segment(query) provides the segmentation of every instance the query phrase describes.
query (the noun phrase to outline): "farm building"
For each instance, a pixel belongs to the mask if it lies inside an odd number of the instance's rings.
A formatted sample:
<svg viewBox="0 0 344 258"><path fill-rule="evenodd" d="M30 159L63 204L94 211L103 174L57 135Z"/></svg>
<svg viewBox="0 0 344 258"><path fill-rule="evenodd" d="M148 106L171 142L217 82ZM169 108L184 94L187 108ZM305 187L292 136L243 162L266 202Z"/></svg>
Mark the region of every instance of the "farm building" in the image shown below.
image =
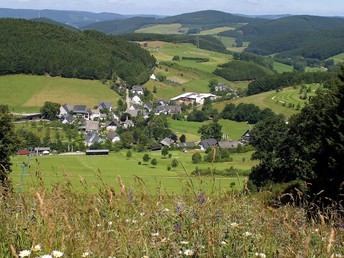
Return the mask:
<svg viewBox="0 0 344 258"><path fill-rule="evenodd" d="M170 101L176 102L177 104L186 103L184 104L194 103L197 105L203 105L205 99L209 98L212 100L213 100L217 97L215 95L208 93L197 93L187 92L189 93L185 93L170 99Z"/></svg>
<svg viewBox="0 0 344 258"><path fill-rule="evenodd" d="M87 150L86 153L87 156L92 156L96 155L98 156L105 155L109 155L109 150L105 149L101 150Z"/></svg>

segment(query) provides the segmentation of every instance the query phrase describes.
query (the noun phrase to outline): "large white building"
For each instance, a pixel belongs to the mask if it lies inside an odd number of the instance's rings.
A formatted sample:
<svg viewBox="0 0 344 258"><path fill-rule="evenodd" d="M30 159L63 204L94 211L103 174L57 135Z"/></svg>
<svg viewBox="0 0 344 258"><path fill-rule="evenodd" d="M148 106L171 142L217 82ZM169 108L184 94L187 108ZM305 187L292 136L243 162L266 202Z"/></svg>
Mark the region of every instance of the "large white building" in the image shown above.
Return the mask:
<svg viewBox="0 0 344 258"><path fill-rule="evenodd" d="M216 97L217 96L209 93L199 93L187 92L189 93L185 93L170 99L170 101L177 102L175 103L180 103L184 102L186 104L190 103L194 103L197 105L203 105L204 101L207 98L211 98L209 99L214 100Z"/></svg>

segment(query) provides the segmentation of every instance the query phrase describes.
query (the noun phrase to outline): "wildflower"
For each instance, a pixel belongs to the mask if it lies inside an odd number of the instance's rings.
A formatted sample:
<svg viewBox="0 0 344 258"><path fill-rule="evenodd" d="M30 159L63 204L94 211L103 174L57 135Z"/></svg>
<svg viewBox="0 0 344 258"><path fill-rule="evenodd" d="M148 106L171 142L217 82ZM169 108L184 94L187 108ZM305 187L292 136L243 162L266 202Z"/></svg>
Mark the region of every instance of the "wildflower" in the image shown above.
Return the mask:
<svg viewBox="0 0 344 258"><path fill-rule="evenodd" d="M109 221L108 224L110 226L114 223L111 221Z"/></svg>
<svg viewBox="0 0 344 258"><path fill-rule="evenodd" d="M135 224L137 223L137 220L132 220L132 223Z"/></svg>
<svg viewBox="0 0 344 258"><path fill-rule="evenodd" d="M167 212L171 211L167 208L164 208L165 213L166 212Z"/></svg>
<svg viewBox="0 0 344 258"><path fill-rule="evenodd" d="M154 237L159 236L159 232L155 232L157 233L151 233L151 236Z"/></svg>
<svg viewBox="0 0 344 258"><path fill-rule="evenodd" d="M222 240L221 245L226 245L227 244L224 240L223 242Z"/></svg>
<svg viewBox="0 0 344 258"><path fill-rule="evenodd" d="M41 251L41 246L42 245L38 244L32 247L32 251L37 252L37 251Z"/></svg>
<svg viewBox="0 0 344 258"><path fill-rule="evenodd" d="M101 227L101 224L99 223L98 222L97 227Z"/></svg>
<svg viewBox="0 0 344 258"><path fill-rule="evenodd" d="M140 215L142 217L146 214L143 212L141 212Z"/></svg>
<svg viewBox="0 0 344 258"><path fill-rule="evenodd" d="M230 224L231 227L236 228L238 227L238 223L234 222Z"/></svg>
<svg viewBox="0 0 344 258"><path fill-rule="evenodd" d="M187 241L181 241L182 246L183 245L186 245L190 243Z"/></svg>
<svg viewBox="0 0 344 258"><path fill-rule="evenodd" d="M145 255L142 257L140 258L149 258L149 256Z"/></svg>
<svg viewBox="0 0 344 258"><path fill-rule="evenodd" d="M184 255L189 256L191 256L195 253L190 249L188 249L184 251Z"/></svg>
<svg viewBox="0 0 344 258"><path fill-rule="evenodd" d="M56 258L61 257L63 256L63 252L55 250L52 252L52 256Z"/></svg>
<svg viewBox="0 0 344 258"><path fill-rule="evenodd" d="M20 257L26 257L30 256L31 252L30 250L22 250L24 251L20 251L19 256Z"/></svg>
<svg viewBox="0 0 344 258"><path fill-rule="evenodd" d="M89 252L84 252L82 255L82 257L85 257L90 256L91 253Z"/></svg>
<svg viewBox="0 0 344 258"><path fill-rule="evenodd" d="M339 257L340 258L344 257L344 256L338 253L334 255L336 256L334 257Z"/></svg>
<svg viewBox="0 0 344 258"><path fill-rule="evenodd" d="M246 237L252 236L252 233L247 231L244 233L245 238Z"/></svg>
<svg viewBox="0 0 344 258"><path fill-rule="evenodd" d="M48 254L43 254L45 255L40 256L40 258L53 258L52 255Z"/></svg>
<svg viewBox="0 0 344 258"><path fill-rule="evenodd" d="M264 253L260 253L256 252L255 255L255 256L263 258L266 258L266 255Z"/></svg>

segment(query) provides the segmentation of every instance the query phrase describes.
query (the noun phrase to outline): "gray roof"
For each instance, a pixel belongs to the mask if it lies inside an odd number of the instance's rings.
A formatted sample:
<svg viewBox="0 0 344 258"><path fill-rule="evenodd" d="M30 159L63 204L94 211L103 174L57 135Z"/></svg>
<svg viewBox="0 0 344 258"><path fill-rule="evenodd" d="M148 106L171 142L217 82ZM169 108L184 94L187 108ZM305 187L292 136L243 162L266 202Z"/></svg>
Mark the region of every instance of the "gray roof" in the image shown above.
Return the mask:
<svg viewBox="0 0 344 258"><path fill-rule="evenodd" d="M111 140L118 136L119 136L116 132L112 131L109 131L106 136L107 139L111 139Z"/></svg>
<svg viewBox="0 0 344 258"><path fill-rule="evenodd" d="M170 138L166 138L168 137L165 138L159 142L163 145L168 146L169 146L174 143L174 142L175 141Z"/></svg>
<svg viewBox="0 0 344 258"><path fill-rule="evenodd" d="M197 145L197 143L195 142L186 142L184 143L179 143L174 146L176 147L185 148L196 147Z"/></svg>
<svg viewBox="0 0 344 258"><path fill-rule="evenodd" d="M88 113L88 109L86 105L74 105L73 108L73 112L76 113Z"/></svg>
<svg viewBox="0 0 344 258"><path fill-rule="evenodd" d="M97 131L99 128L99 121L95 121L87 120L86 123L86 130L89 131Z"/></svg>
<svg viewBox="0 0 344 258"><path fill-rule="evenodd" d="M219 147L225 149L232 148L236 148L240 145L240 141L222 141L218 142Z"/></svg>
<svg viewBox="0 0 344 258"><path fill-rule="evenodd" d="M99 102L98 105L99 109L109 109L109 111L112 107L111 103L109 102Z"/></svg>
<svg viewBox="0 0 344 258"><path fill-rule="evenodd" d="M99 136L98 135L98 134L92 132L88 132L85 137L85 142L93 144L97 142L100 142L101 141Z"/></svg>
<svg viewBox="0 0 344 258"><path fill-rule="evenodd" d="M131 90L132 91L143 91L142 87L140 86L133 86Z"/></svg>
<svg viewBox="0 0 344 258"><path fill-rule="evenodd" d="M217 140L212 138L208 139L205 139L200 142L200 145L203 146L204 150L205 149L209 147L213 147L217 145Z"/></svg>

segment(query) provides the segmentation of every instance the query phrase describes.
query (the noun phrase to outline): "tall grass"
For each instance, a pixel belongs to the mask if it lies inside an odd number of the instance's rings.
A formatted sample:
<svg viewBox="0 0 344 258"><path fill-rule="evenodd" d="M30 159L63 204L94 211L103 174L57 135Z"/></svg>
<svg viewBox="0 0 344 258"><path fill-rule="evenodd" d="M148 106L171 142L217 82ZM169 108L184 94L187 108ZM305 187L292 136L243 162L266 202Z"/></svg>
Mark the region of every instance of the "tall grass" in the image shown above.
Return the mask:
<svg viewBox="0 0 344 258"><path fill-rule="evenodd" d="M306 206L286 205L275 208L268 206L269 192L263 192L256 194L234 192L229 189L225 191L215 191L208 195L200 189L195 188L193 180L203 180L180 176L180 182L185 190L180 194L169 194L163 191L163 186L156 188L156 194L151 194L142 178L136 177L136 186L128 188L123 183L121 178L109 185L104 182L99 171L91 182L81 178L79 183L83 188L76 187L65 172L65 180L48 187L37 170L36 181L27 192L19 194L1 189L0 210L0 257L16 257L21 251L33 249L29 257L37 257L57 251L63 252L63 257L113 257L183 257L187 256L198 257L342 257L344 240L343 225L332 213L319 213L318 220L308 218ZM97 187L97 192L88 192L92 185ZM115 184L120 184L120 192L114 189Z"/></svg>

